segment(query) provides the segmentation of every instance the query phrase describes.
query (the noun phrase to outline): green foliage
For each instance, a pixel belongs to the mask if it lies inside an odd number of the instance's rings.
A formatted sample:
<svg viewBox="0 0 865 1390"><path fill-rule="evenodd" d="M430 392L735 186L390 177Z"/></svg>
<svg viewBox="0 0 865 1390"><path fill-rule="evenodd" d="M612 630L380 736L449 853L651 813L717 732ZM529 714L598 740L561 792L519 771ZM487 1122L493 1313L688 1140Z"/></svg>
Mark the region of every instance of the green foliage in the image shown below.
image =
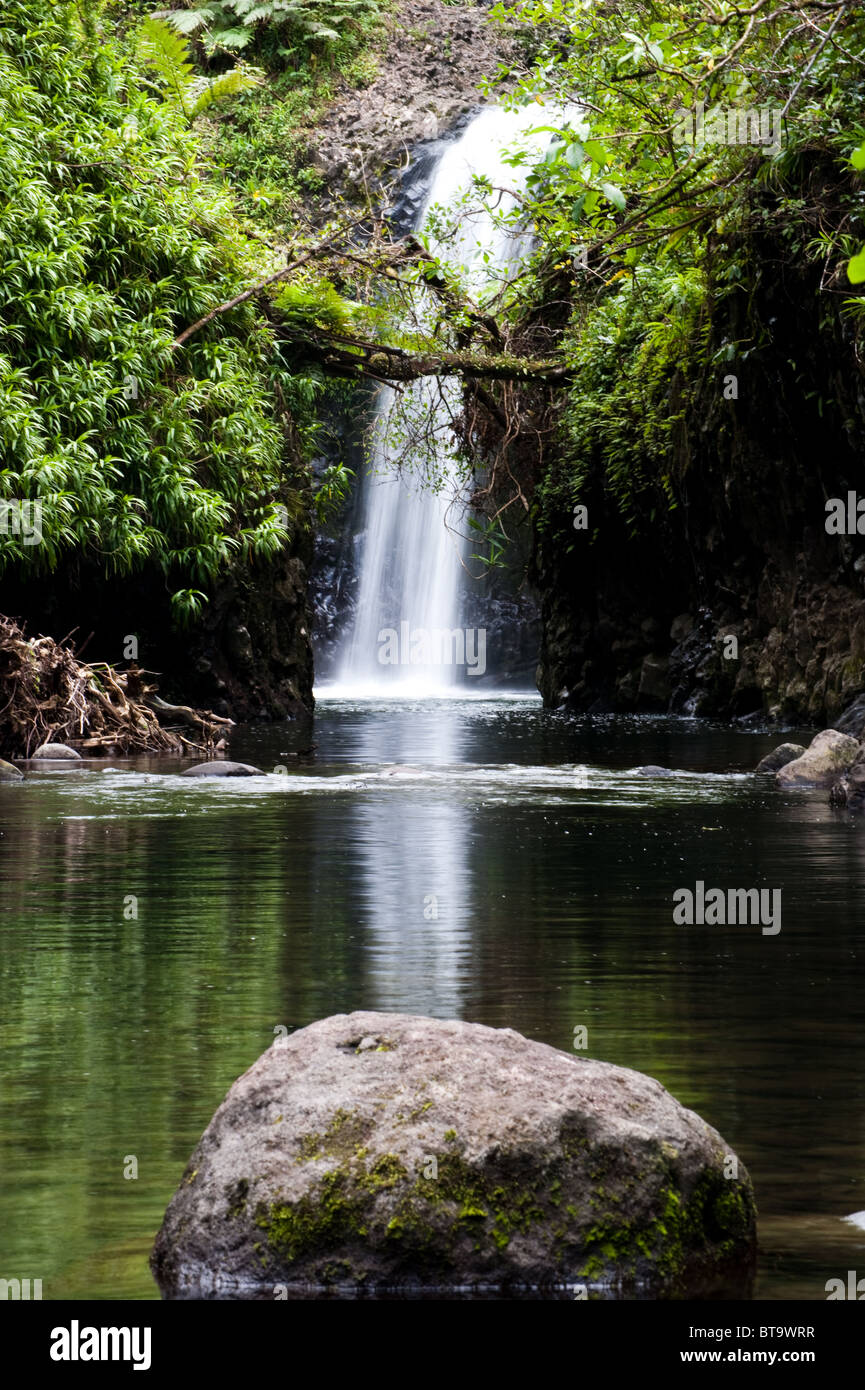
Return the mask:
<svg viewBox="0 0 865 1390"><path fill-rule="evenodd" d="M274 295L274 302L283 323L302 332L311 328L319 328L344 335L353 327L352 306L329 281L320 280L285 285Z"/></svg>
<svg viewBox="0 0 865 1390"><path fill-rule="evenodd" d="M507 72L515 103L539 102L538 127L551 135L545 159L515 151L511 163L528 165L527 195L513 216L533 225L536 250L513 311L529 324L555 310L560 349L574 371L562 417L562 453L549 460L536 499L539 526L566 527L590 480L614 500L631 531L672 498L671 459L676 420L701 383L708 325L721 298L754 293L756 280L819 262L826 317L838 312L840 288L865 283L865 227L860 176L865 169L865 11L857 6L825 8L808 0L745 7L625 0L603 5L565 0L527 0L492 11L498 22L520 25L531 60L521 73ZM845 301L860 339L865 333L865 297ZM764 265L751 252L760 239L777 249Z"/></svg>
<svg viewBox="0 0 865 1390"><path fill-rule="evenodd" d="M375 75L374 48L383 29L383 17L392 0L310 0L309 4L255 5L242 0L171 11L168 19L177 29L192 36L209 73L218 71L229 56L241 50L267 70L268 82L241 94L230 106L220 109L219 118L204 134L209 155L225 172L245 215L266 226L279 228L303 218L307 196L322 189L321 173L308 165L309 131L338 89L366 85Z"/></svg>
<svg viewBox="0 0 865 1390"><path fill-rule="evenodd" d="M848 277L851 283L856 284L865 283L865 248L851 259L847 266ZM865 142L851 155L851 163L854 169L861 172L865 170Z"/></svg>
<svg viewBox="0 0 865 1390"><path fill-rule="evenodd" d="M697 268L658 275L649 267L641 267L616 294L603 298L582 323L571 330L564 349L576 373L563 413L558 454L536 497L538 527L566 531L575 505L589 500L584 491L590 480L600 478L633 535L662 500L674 505L670 474L674 430L681 411L674 409L670 389L676 373L698 372L706 344L708 291L704 274Z"/></svg>
<svg viewBox="0 0 865 1390"><path fill-rule="evenodd" d="M658 5L650 0L621 0L615 5L574 5L571 0L530 0L514 6L497 5L493 13L500 22L519 23L530 36L536 54L528 75L517 83L513 100L543 102L538 125L553 136L545 161L530 170L528 210L538 236L538 265L565 269L579 247L587 248L589 265L603 284L611 275L679 248L689 256L719 217L749 206L756 187L785 191L819 155L849 170L851 141L861 140L865 84L865 12L852 9L830 44L821 28L822 10L806 1L747 11L723 4L699 14L685 4ZM852 220L862 223L860 201L851 182L844 197ZM852 167L865 167L865 153L857 149ZM764 136L748 115L749 111L764 119ZM802 10L812 10L814 22L802 23ZM516 153L514 163L532 158Z"/></svg>
<svg viewBox="0 0 865 1390"><path fill-rule="evenodd" d="M0 567L40 573L80 560L99 565L107 575L127 575L155 565L165 572L176 615L190 620L200 611L204 588L234 560L273 556L286 541L285 509L293 526L301 514L298 495L287 489L285 427L293 408L308 412L318 388L286 375L274 361L271 341L250 302L214 319L178 350L171 347L177 334L258 278L263 268L240 232L226 193L202 181L196 170L197 147L179 102L160 102L145 93L141 61L109 40L82 33L76 5L11 0L0 13L0 497L38 500L42 507L42 543L26 546L19 535L0 534Z"/></svg>
<svg viewBox="0 0 865 1390"><path fill-rule="evenodd" d="M138 56L155 69L164 82L168 95L190 121L217 102L259 85L261 77L257 70L239 65L214 76L196 76L187 41L166 20L151 16L142 21L137 33L136 51Z"/></svg>
<svg viewBox="0 0 865 1390"><path fill-rule="evenodd" d="M297 66L299 60L308 60L320 52L329 53L351 35L355 35L382 12L378 0L231 0L209 0L190 9L174 11L168 15L170 22L182 33L196 35L210 54L219 50L239 51L253 45L275 66L287 63Z"/></svg>
<svg viewBox="0 0 865 1390"><path fill-rule="evenodd" d="M470 558L479 562L485 572L495 569L507 569L507 548L509 539L500 518L476 517L470 515L467 519L469 529L472 533L472 542L480 547L479 551L471 554Z"/></svg>
<svg viewBox="0 0 865 1390"><path fill-rule="evenodd" d="M318 525L324 525L340 510L348 495L353 471L342 463L337 463L329 466L323 474L315 494L314 503Z"/></svg>

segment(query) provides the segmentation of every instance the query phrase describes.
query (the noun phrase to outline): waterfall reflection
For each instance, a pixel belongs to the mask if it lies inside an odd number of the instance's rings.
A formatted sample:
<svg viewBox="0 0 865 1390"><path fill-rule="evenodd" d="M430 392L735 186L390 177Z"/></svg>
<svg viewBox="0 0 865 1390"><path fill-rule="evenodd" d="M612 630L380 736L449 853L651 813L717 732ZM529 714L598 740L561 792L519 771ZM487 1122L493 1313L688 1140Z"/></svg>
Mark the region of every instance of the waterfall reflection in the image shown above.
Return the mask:
<svg viewBox="0 0 865 1390"><path fill-rule="evenodd" d="M418 729L407 721L384 719L369 720L356 750L359 762L392 765L392 778L401 784L361 798L352 808L353 837L359 851L361 918L367 952L367 996L364 1007L447 1017L460 1017L469 977L473 891L470 846L470 808L454 799L447 786L433 791L428 783L412 785L412 771L398 760L418 754ZM425 752L425 760L454 765L465 757L465 729L460 720L434 717L429 722L434 741Z"/></svg>

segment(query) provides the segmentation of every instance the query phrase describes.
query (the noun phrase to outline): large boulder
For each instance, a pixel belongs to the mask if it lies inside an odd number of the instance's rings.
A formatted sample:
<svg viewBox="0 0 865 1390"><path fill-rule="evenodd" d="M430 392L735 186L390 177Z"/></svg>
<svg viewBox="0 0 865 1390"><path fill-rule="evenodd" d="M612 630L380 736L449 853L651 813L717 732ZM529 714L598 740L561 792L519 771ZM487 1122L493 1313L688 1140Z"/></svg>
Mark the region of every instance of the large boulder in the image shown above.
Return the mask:
<svg viewBox="0 0 865 1390"><path fill-rule="evenodd" d="M759 761L755 770L758 773L774 773L805 754L807 750L805 746L793 743L783 743Z"/></svg>
<svg viewBox="0 0 865 1390"><path fill-rule="evenodd" d="M338 1285L378 1288L555 1285L571 1283L670 1293L746 1292L755 1250L755 1209L749 1176L719 1134L648 1075L571 1055L504 1029L397 1014L361 1012L330 1017L276 1041L232 1087L207 1128L168 1207L150 1262L167 1296L266 1295Z"/></svg>
<svg viewBox="0 0 865 1390"><path fill-rule="evenodd" d="M781 768L776 775L777 784L783 788L817 787L830 786L854 763L860 752L860 745L856 739L829 728L817 734L803 754Z"/></svg>
<svg viewBox="0 0 865 1390"><path fill-rule="evenodd" d="M23 773L13 765L1 759L0 760L0 781L17 781L23 779Z"/></svg>
<svg viewBox="0 0 865 1390"><path fill-rule="evenodd" d="M217 760L195 765L185 770L181 775L187 777L201 778L206 777L241 777L259 775L263 775L260 769L251 765L231 761Z"/></svg>

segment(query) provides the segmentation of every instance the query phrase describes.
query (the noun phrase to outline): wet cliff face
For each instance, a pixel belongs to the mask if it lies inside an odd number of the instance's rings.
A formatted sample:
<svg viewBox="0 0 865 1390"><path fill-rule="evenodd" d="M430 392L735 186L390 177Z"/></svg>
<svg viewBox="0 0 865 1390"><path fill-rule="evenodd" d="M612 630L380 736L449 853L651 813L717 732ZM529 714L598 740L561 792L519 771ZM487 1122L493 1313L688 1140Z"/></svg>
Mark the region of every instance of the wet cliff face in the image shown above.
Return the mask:
<svg viewBox="0 0 865 1390"><path fill-rule="evenodd" d="M596 461L581 499L588 505L588 526L577 532L570 517L537 537L532 570L542 597L542 637L538 684L547 703L583 710L653 710L737 718L756 713L784 719L828 723L865 687L865 537L826 534L826 499L865 494L865 384L840 292L829 296L819 287L820 270L791 265L782 247L765 238L747 247L748 274L742 292L714 299L701 369L684 367L669 379L667 403L677 418L671 437L669 480L674 508L660 483L644 495L633 536L605 485L601 460ZM720 275L731 257L728 247L716 266Z"/></svg>

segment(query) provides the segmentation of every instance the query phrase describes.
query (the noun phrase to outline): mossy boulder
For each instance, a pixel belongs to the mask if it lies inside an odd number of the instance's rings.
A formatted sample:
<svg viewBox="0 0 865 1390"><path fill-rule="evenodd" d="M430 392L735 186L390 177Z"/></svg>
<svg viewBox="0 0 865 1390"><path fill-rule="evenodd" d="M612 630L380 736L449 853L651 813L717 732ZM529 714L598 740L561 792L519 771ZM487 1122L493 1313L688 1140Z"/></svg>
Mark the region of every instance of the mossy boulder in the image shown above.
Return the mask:
<svg viewBox="0 0 865 1390"><path fill-rule="evenodd" d="M273 1296L339 1286L391 1289L586 1285L600 1290L649 1291L662 1296L747 1292L755 1252L755 1209L750 1178L718 1133L647 1075L570 1055L505 1029L396 1014L356 1013L327 1018L276 1042L232 1087L197 1146L165 1216L151 1259L155 1276L166 1296Z"/></svg>
<svg viewBox="0 0 865 1390"><path fill-rule="evenodd" d="M19 769L5 760L0 759L0 781L18 781L23 780L23 775Z"/></svg>
<svg viewBox="0 0 865 1390"><path fill-rule="evenodd" d="M802 755L787 763L776 774L777 784L783 789L831 786L845 772L854 764L861 750L857 739L833 729L829 729L818 733Z"/></svg>

